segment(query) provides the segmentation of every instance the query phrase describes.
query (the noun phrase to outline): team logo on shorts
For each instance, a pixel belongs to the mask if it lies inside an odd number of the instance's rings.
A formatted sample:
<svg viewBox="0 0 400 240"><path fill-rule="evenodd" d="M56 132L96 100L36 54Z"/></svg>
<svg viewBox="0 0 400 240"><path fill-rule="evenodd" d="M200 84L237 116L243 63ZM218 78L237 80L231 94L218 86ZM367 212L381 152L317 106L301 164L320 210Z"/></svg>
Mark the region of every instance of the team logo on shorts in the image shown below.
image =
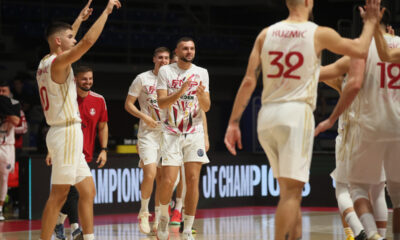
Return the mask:
<svg viewBox="0 0 400 240"><path fill-rule="evenodd" d="M204 152L203 149L198 149L197 153L199 157L203 157L204 156Z"/></svg>
<svg viewBox="0 0 400 240"><path fill-rule="evenodd" d="M96 112L94 108L91 108L89 112L91 113L89 114L93 116L97 113Z"/></svg>

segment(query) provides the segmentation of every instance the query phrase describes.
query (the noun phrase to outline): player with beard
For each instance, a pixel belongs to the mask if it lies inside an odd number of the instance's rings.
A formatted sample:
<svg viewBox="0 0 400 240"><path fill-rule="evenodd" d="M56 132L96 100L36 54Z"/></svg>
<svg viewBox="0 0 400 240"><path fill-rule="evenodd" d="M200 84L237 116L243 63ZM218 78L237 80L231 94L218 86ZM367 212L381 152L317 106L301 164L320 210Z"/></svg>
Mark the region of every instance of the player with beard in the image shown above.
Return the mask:
<svg viewBox="0 0 400 240"><path fill-rule="evenodd" d="M242 149L241 136L239 124L242 115L257 84L257 80L262 69L263 82L262 105L259 113L257 130L259 140L268 157L274 176L278 180L280 188L280 198L275 217L275 240L300 239L302 234L300 206L303 186L309 179L309 173L311 161L314 132L314 124L313 111L316 106L317 87L322 50L326 49L339 54L345 54L355 57L363 58L367 56L375 25L379 17L379 9L380 1L372 0L367 2L367 18L359 42L343 38L331 28L318 26L308 20L313 7L313 0L286 0L286 4L289 10L289 15L287 19L263 29L256 39L249 61L246 74L238 91L234 104L225 137L225 143L231 154L236 155L236 145ZM320 125L318 130L329 129L346 107L350 105L352 100L347 94L342 94L331 118Z"/></svg>
<svg viewBox="0 0 400 240"><path fill-rule="evenodd" d="M82 120L82 128L84 143L83 152L88 163L92 162L94 148L94 144L96 136L96 127L98 130L98 136L101 149L96 161L96 162L100 168L104 166L107 160L108 127L108 118L106 104L104 98L100 95L92 91L91 88L93 85L93 71L90 67L84 66L75 67L75 81L77 85L78 104L79 108L80 116ZM60 212L55 229L56 239L66 239L64 229L64 222L67 216L68 216L71 229L72 239L77 239L81 234L81 229L79 228L78 215L78 205L79 195L77 189L72 185L66 201ZM51 158L49 154L46 159L47 164L51 166Z"/></svg>
<svg viewBox="0 0 400 240"><path fill-rule="evenodd" d="M178 40L175 52L178 57L179 62L161 67L159 71L157 89L159 107L166 110L163 125L161 152L162 160L162 176L160 189L160 207L161 215L157 235L160 240L165 240L169 238L168 224L169 220L168 207L172 195L174 184L177 178L181 165L184 164L185 170L185 176L187 189L185 199L185 207L183 215L184 224L183 239L194 239L192 235L192 228L195 216L199 194L198 188L200 172L202 165L209 162L205 149L203 121L202 115L209 110L210 106L209 85L209 78L207 70L197 66L192 63L195 56L195 44L192 38L185 37Z"/></svg>

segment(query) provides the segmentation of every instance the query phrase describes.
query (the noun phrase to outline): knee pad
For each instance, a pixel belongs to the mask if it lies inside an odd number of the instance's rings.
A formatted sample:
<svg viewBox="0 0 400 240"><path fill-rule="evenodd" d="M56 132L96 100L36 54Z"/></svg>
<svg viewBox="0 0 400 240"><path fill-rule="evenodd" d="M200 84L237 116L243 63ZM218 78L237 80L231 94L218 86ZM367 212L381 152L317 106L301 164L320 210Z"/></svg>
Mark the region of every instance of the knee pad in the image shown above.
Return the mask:
<svg viewBox="0 0 400 240"><path fill-rule="evenodd" d="M368 193L369 191L370 185L366 184L362 184L356 183L355 184L351 184L350 191L351 198L354 204L357 200L362 198L367 199L369 199Z"/></svg>
<svg viewBox="0 0 400 240"><path fill-rule="evenodd" d="M387 221L388 217L388 210L386 201L385 196L385 182L382 182L379 184L371 186L370 194L371 198L371 202L373 209L374 213L374 217L376 221Z"/></svg>
<svg viewBox="0 0 400 240"><path fill-rule="evenodd" d="M390 197L391 201L392 201L393 208L400 208L400 183L391 181L388 181L387 183L387 187Z"/></svg>
<svg viewBox="0 0 400 240"><path fill-rule="evenodd" d="M341 214L342 216L343 214L343 212L347 209L353 207L353 203L350 196L348 184L341 183L337 182L336 184L336 188L335 193L338 205L339 210Z"/></svg>

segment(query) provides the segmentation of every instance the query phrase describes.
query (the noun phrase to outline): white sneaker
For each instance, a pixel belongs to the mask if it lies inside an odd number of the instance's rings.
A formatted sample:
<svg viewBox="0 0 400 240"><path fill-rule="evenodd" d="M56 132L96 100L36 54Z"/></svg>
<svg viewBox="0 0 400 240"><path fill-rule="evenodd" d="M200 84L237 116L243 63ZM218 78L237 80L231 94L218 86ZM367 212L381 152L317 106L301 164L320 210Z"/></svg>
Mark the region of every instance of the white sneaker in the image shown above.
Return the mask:
<svg viewBox="0 0 400 240"><path fill-rule="evenodd" d="M4 212L0 211L0 221L5 221L5 216L4 218L3 213Z"/></svg>
<svg viewBox="0 0 400 240"><path fill-rule="evenodd" d="M168 226L169 218L164 216L161 216L159 220L160 221L158 226L157 233L157 239L160 240L167 240L169 239L169 235Z"/></svg>
<svg viewBox="0 0 400 240"><path fill-rule="evenodd" d="M144 234L149 234L151 229L150 230L149 220L149 216L151 216L152 215L148 213L150 212L143 212L138 215L139 222L139 226L140 232L142 232Z"/></svg>
<svg viewBox="0 0 400 240"><path fill-rule="evenodd" d="M156 221L153 222L151 233L150 231L149 235L154 236L158 235L157 234L157 230L158 226L159 223Z"/></svg>
<svg viewBox="0 0 400 240"><path fill-rule="evenodd" d="M367 239L370 240L386 240L382 237L377 233L376 233L371 237Z"/></svg>
<svg viewBox="0 0 400 240"><path fill-rule="evenodd" d="M182 239L185 240L194 240L194 238L191 231L189 232L183 232L183 236Z"/></svg>

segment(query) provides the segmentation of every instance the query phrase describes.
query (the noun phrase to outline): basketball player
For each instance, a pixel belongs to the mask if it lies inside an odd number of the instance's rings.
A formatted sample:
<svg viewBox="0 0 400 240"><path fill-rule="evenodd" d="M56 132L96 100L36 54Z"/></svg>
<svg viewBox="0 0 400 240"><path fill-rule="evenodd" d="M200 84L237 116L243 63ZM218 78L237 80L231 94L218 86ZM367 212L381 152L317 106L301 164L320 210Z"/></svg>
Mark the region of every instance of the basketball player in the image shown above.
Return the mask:
<svg viewBox="0 0 400 240"><path fill-rule="evenodd" d="M92 176L83 154L83 138L77 100L76 86L71 65L82 57L95 43L103 29L106 22L114 7L121 8L119 0L109 0L105 9L98 19L88 31L80 42L76 43L75 35L80 24L71 26L65 23L53 23L48 26L46 36L51 52L41 60L37 72L37 79L39 91L46 121L50 128L46 138L47 147L52 160L51 192L43 212L42 223L41 239L49 240L55 227L58 215L65 200L72 184L76 187L80 195L78 208L83 230L83 240L94 240L93 219L93 202L95 194L95 188ZM84 9L89 9L90 0Z"/></svg>
<svg viewBox="0 0 400 240"><path fill-rule="evenodd" d="M20 122L20 116L21 108L20 103L16 100L10 98L10 89L8 83L3 79L0 83L0 96L2 96L0 106L1 104L0 111L0 169L0 221L4 221L3 208L5 200L7 195L8 187L8 177L10 173L14 171L15 161L15 129Z"/></svg>
<svg viewBox="0 0 400 240"><path fill-rule="evenodd" d="M400 73L400 69L398 65L383 61L388 60L395 60L396 54L392 55L388 55L383 54L380 59L378 52L395 52L397 51L388 50L388 46L393 48L400 46L400 42L397 38L388 34L384 35L386 25L379 23L375 33L375 39L371 44L366 62L365 79L364 84L354 104L356 110L351 131L358 140L352 141L350 152L351 158L348 178L351 184L351 196L354 203L354 207L364 227L369 239L382 239L378 232L377 226L374 220L373 211L368 194L369 189L374 185L385 180L386 174L387 188L392 201L394 210L393 219L393 231L394 239L400 239L400 228L399 224L400 218L399 212L400 204L400 178L397 172L400 167L397 159L399 154L400 134L397 127L400 116L400 109L398 106L399 94L396 82Z"/></svg>
<svg viewBox="0 0 400 240"><path fill-rule="evenodd" d="M354 123L355 109L356 101L339 117L338 134L336 141L336 168L331 175L336 182L336 196L340 212L343 219L344 227L350 226L351 229L344 229L350 240L354 232L356 235L356 240L368 238L363 227L353 208L353 203L350 196L348 174L352 174L348 170L352 156L350 151L352 143L355 138L352 127ZM355 59L351 60L346 55L334 63L327 66L322 67L320 77L320 81L333 78L335 80L326 83L341 93L341 88L350 92L352 97L356 96L363 86L365 63L364 59ZM385 238L388 213L385 198L385 182L383 178L380 183L372 186L370 190L370 199L374 212L374 218L378 227L378 233ZM342 83L344 73L349 73Z"/></svg>
<svg viewBox="0 0 400 240"><path fill-rule="evenodd" d="M160 157L159 151L161 138L161 122L163 118L162 113L157 104L157 96L156 92L157 82L157 77L160 67L169 64L170 58L170 52L168 48L164 47L159 47L154 50L153 58L154 68L138 75L131 84L125 104L125 110L134 116L140 119L138 137L138 144L140 160L139 166L143 169L143 180L141 186L141 208L138 216L139 220L139 228L142 233L149 234L151 230L149 223L149 212L148 207L153 188L154 180L155 180ZM135 106L136 100L139 100L140 110ZM156 199L156 216L157 214L158 199Z"/></svg>
<svg viewBox="0 0 400 240"><path fill-rule="evenodd" d="M98 134L101 150L97 158L96 163L98 163L100 168L104 166L107 160L108 127L108 118L106 105L104 97L90 90L93 85L93 70L87 66L80 66L74 69L75 79L77 85L78 105L81 119L82 119L83 145L83 152L87 163L92 162L95 138L96 138L96 127L98 130ZM64 221L68 215L73 240L77 239L82 233L81 229L79 228L78 215L78 202L79 196L78 192L74 186L71 186L66 202L60 212L55 229L56 239L65 239L64 226ZM46 159L47 165L51 165L51 159L49 154Z"/></svg>
<svg viewBox="0 0 400 240"><path fill-rule="evenodd" d="M332 29L325 27L320 27L313 23L308 21L313 5L313 0L285 0L289 11L289 17L285 20L264 29L257 38L250 56L247 71L237 94L225 137L225 143L228 149L232 154L236 155L235 145L242 149L239 122L242 114L256 86L257 78L263 69L263 83L262 106L258 118L258 138L268 156L274 175L278 180L280 187L280 198L275 218L275 239L277 240L301 238L301 214L300 210L301 194L305 182L307 182L309 177L314 130L314 121L312 113L315 107L317 84L319 72L321 50L326 49L339 54L345 54L355 57L366 57L368 48L379 13L379 0L367 1L367 18L359 42L349 39L342 38ZM338 103L345 106L351 104L341 98ZM338 117L344 108L340 107L336 113ZM328 125L334 125L330 121Z"/></svg>
<svg viewBox="0 0 400 240"><path fill-rule="evenodd" d="M185 37L178 40L175 51L179 62L161 67L158 76L157 90L159 107L166 110L165 122L163 120L163 129L161 150L162 160L162 177L160 189L160 207L161 213L157 236L161 240L165 240L169 238L168 225L169 220L168 209L168 205L171 198L174 185L181 165L184 164L185 168L185 176L187 188L185 199L185 207L183 215L184 223L183 239L194 239L192 235L192 227L196 211L199 193L198 187L200 172L202 165L209 162L208 158L205 152L204 133L202 115L209 110L210 106L209 87L209 78L207 70L197 66L192 63L195 56L195 44L192 38Z"/></svg>

